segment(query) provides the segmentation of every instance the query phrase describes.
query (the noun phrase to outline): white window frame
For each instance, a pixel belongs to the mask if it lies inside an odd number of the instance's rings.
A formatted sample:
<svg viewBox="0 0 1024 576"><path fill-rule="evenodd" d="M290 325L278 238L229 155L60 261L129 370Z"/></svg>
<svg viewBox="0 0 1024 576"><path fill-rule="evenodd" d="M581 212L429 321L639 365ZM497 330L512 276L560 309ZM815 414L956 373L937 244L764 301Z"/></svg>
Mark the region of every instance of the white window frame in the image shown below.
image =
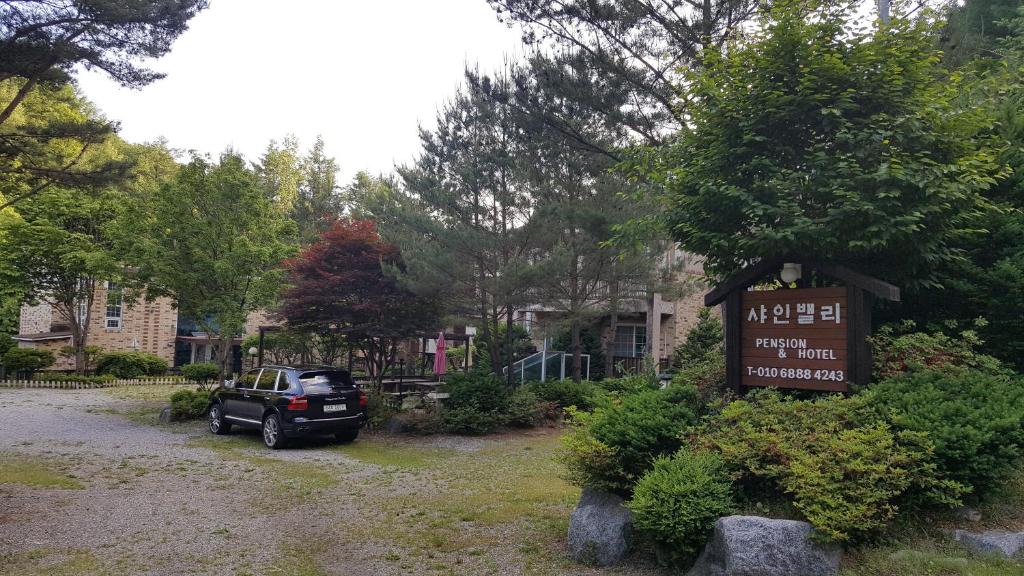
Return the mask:
<svg viewBox="0 0 1024 576"><path fill-rule="evenodd" d="M647 326L644 324L618 324L615 331L624 330L632 330L631 341L632 354L625 356L619 355L619 345L618 334L613 334L613 352L616 357L626 357L637 358L645 356L647 343L646 340ZM642 335L644 340L642 345L637 341L637 334Z"/></svg>
<svg viewBox="0 0 1024 576"><path fill-rule="evenodd" d="M123 325L123 295L119 286L113 282L109 281L106 283L107 297L105 308L105 320L104 325L106 329L120 329ZM111 304L111 296L116 293L116 303Z"/></svg>

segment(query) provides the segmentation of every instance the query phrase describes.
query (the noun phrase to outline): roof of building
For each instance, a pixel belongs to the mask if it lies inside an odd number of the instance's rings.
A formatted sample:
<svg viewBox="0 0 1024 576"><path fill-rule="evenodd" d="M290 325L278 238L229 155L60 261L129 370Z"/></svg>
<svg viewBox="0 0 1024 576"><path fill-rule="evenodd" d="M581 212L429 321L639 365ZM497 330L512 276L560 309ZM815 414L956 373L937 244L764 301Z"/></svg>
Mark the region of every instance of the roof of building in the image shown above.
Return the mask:
<svg viewBox="0 0 1024 576"><path fill-rule="evenodd" d="M71 331L59 331L55 332L47 332L27 334L17 334L11 338L17 341L33 342L38 341L55 340L68 339L72 337Z"/></svg>

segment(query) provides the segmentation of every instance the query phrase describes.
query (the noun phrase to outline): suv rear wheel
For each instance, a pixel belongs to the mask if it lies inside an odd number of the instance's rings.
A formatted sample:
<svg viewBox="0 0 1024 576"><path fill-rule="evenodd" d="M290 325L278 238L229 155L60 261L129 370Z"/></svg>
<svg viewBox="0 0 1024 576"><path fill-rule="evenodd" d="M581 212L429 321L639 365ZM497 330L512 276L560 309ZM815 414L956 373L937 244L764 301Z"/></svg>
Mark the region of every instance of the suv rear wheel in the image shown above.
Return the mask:
<svg viewBox="0 0 1024 576"><path fill-rule="evenodd" d="M212 433L219 435L229 434L231 427L231 423L225 420L222 407L219 402L214 402L210 407L208 412L209 428Z"/></svg>
<svg viewBox="0 0 1024 576"><path fill-rule="evenodd" d="M279 449L284 447L287 440L283 432L280 419L277 414L271 413L264 418L262 430L264 442L266 446L272 449Z"/></svg>

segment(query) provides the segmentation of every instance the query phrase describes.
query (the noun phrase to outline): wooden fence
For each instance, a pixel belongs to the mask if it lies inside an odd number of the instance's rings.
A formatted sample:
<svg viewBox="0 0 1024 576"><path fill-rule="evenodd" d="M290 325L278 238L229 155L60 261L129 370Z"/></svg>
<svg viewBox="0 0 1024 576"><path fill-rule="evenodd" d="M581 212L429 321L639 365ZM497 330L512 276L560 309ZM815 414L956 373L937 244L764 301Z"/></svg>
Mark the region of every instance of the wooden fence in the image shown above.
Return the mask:
<svg viewBox="0 0 1024 576"><path fill-rule="evenodd" d="M92 389L127 386L169 385L176 384L180 385L193 383L181 377L168 377L132 379L117 379L100 382L89 382L50 380L0 380L0 388L36 388L59 389Z"/></svg>

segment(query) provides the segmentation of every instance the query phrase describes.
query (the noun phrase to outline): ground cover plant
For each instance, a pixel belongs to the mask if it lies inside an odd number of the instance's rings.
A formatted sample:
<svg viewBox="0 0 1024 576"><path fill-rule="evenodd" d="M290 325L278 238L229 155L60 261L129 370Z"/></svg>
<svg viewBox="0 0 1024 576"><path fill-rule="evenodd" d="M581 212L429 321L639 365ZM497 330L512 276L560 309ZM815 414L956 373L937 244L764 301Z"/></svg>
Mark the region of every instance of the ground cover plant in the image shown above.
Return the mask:
<svg viewBox="0 0 1024 576"><path fill-rule="evenodd" d="M564 457L567 479L578 486L596 488L624 495L631 494L636 481L651 468L658 457L674 453L682 446L681 430L696 423L697 414L692 404L697 395L694 388L671 388L666 390L647 390L623 396L618 401L597 409L591 414L573 412L574 429L566 436Z"/></svg>
<svg viewBox="0 0 1024 576"><path fill-rule="evenodd" d="M899 513L927 505L956 506L966 487L944 477L934 462L933 446L925 433L895 430L872 410L868 397L821 396L810 400L795 400L770 391L750 394L745 399L732 402L696 432L695 442L720 454L735 481L738 492L751 502L779 500L791 503L799 515L813 524L821 538L846 543L859 542L881 533Z"/></svg>
<svg viewBox="0 0 1024 576"><path fill-rule="evenodd" d="M656 543L660 562L684 568L698 555L709 535L713 524L718 518L729 514L734 508L731 483L722 459L717 453L685 447L670 457L663 456L656 459L652 469L639 480L628 506L634 515L634 526L642 535Z"/></svg>
<svg viewBox="0 0 1024 576"><path fill-rule="evenodd" d="M887 418L895 428L926 435L934 450L934 460L941 474L962 484L979 498L1010 476L1018 467L1024 454L1024 379L1016 375L998 374L971 368L945 367L914 371L889 378L872 385L867 395L875 409Z"/></svg>

